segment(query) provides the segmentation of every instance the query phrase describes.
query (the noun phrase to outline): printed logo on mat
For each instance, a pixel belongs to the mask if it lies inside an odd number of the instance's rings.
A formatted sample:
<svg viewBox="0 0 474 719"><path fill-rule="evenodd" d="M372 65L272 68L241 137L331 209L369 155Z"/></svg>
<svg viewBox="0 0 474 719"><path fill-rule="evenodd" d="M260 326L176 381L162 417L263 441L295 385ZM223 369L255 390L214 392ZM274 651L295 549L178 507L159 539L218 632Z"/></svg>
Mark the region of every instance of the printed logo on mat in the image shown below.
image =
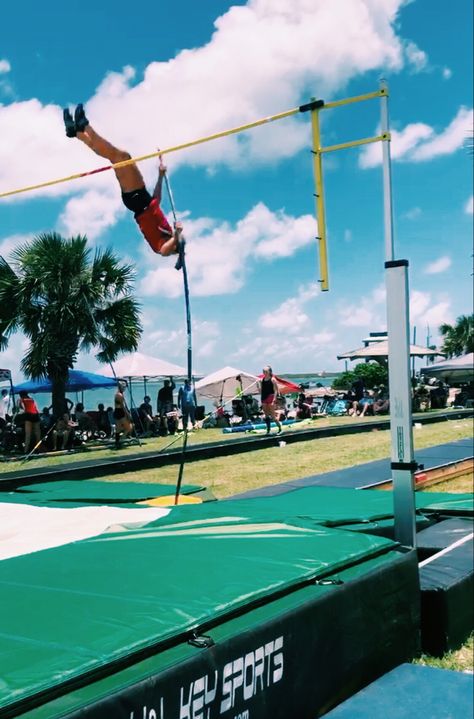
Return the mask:
<svg viewBox="0 0 474 719"><path fill-rule="evenodd" d="M235 707L239 706L279 682L283 678L284 668L283 635L226 663L223 668L199 677L179 688L179 710L167 712L166 704L163 697L159 698L155 707L143 706L130 712L129 719L213 719L225 715L231 719L251 719L249 710L241 709L235 713Z"/></svg>

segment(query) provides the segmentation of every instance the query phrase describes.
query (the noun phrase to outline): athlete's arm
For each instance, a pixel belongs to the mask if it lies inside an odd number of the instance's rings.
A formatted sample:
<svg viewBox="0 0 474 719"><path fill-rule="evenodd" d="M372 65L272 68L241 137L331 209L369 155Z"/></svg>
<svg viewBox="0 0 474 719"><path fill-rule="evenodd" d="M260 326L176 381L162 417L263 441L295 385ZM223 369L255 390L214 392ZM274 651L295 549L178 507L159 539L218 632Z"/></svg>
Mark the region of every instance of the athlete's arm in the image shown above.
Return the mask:
<svg viewBox="0 0 474 719"><path fill-rule="evenodd" d="M163 179L168 168L164 165L162 156L160 154L159 159L158 178L154 189L153 196L161 204L162 192L162 187Z"/></svg>

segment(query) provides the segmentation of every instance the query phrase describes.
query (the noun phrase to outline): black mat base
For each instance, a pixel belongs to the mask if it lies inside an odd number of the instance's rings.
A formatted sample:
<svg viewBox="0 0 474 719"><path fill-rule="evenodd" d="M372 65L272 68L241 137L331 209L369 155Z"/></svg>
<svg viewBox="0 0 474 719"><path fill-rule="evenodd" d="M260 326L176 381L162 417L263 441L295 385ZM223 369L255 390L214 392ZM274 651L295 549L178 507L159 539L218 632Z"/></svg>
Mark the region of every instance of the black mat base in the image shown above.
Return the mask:
<svg viewBox="0 0 474 719"><path fill-rule="evenodd" d="M468 638L474 627L474 578L473 539L438 557L434 555L430 563L420 567L422 648L424 652L439 657L448 651L459 648Z"/></svg>

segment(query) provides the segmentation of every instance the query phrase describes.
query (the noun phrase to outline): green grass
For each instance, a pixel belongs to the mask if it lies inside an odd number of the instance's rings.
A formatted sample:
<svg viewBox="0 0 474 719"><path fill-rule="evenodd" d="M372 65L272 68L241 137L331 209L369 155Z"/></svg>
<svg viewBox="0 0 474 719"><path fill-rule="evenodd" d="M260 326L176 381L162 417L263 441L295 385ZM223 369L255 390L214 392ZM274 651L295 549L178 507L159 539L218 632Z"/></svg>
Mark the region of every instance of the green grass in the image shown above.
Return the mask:
<svg viewBox="0 0 474 719"><path fill-rule="evenodd" d="M21 470L27 467L48 467L61 466L80 461L95 461L117 456L117 452L113 447L103 446L96 448L86 444L81 450L63 455L51 456L50 454L34 455L25 463L20 458L6 459L0 456L0 473ZM182 434L174 441L176 437L157 437L141 439L139 445L124 446L120 451L120 457L137 456L144 452L161 452L170 449L179 449L182 444ZM188 446L193 446L211 443L232 441L245 438L245 433L230 434L223 434L221 429L206 429L188 433ZM290 426L284 430L290 435L309 428L335 427L354 424L354 418L345 416L343 417L321 417L314 419L312 423L301 428ZM439 425L444 427L458 425L467 420L442 420ZM425 425L419 429L415 428L415 435L425 433L431 425ZM366 425L379 421L379 418L368 417L363 420Z"/></svg>
<svg viewBox="0 0 474 719"><path fill-rule="evenodd" d="M474 491L474 477L472 471L461 476L438 483L425 488L425 489L421 491L433 492L467 493Z"/></svg>
<svg viewBox="0 0 474 719"><path fill-rule="evenodd" d="M423 655L414 662L416 663L446 669L458 671L468 671L472 672L474 669L474 633L470 637L467 641L460 649L450 652L439 658Z"/></svg>
<svg viewBox="0 0 474 719"><path fill-rule="evenodd" d="M273 447L226 457L221 457L186 463L182 482L207 486L218 499L252 489L314 474L318 474L383 458L390 456L390 431L374 431L361 434L327 438L319 438L279 447L277 437ZM414 432L415 446L419 449L471 436L472 428L470 419L424 426ZM177 478L178 466L165 467L109 476L105 478L111 481L128 481L157 482L174 484Z"/></svg>

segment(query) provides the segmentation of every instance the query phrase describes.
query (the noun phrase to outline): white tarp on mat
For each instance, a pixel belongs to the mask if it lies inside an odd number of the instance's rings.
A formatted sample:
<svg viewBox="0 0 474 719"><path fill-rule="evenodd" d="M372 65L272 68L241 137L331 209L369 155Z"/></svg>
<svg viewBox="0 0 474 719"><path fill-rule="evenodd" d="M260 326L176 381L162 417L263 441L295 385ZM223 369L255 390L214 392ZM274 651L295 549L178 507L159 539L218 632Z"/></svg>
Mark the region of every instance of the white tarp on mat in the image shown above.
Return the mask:
<svg viewBox="0 0 474 719"><path fill-rule="evenodd" d="M112 527L122 526L139 527L169 514L170 508L125 508L105 506L99 506L68 508L59 508L41 507L24 504L0 503L0 560L31 553L100 535Z"/></svg>

